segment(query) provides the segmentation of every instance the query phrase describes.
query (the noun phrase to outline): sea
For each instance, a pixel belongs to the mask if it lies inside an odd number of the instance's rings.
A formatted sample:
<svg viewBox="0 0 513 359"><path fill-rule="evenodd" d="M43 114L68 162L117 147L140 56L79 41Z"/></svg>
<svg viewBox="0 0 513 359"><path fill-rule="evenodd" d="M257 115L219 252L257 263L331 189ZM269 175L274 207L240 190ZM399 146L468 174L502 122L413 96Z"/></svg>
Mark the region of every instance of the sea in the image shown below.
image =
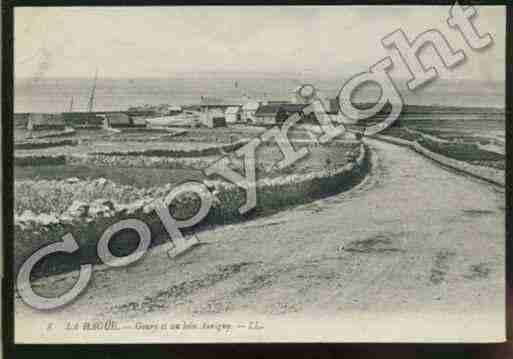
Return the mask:
<svg viewBox="0 0 513 359"><path fill-rule="evenodd" d="M193 76L186 78L99 78L96 83L94 111L112 111L125 110L133 106L166 104L187 105L202 103L202 97L210 102L220 102L228 104L244 103L247 99L268 100L285 100L290 98L292 90L303 83L310 83L324 96L330 98L336 97L344 83L344 79L331 78L325 79L307 79L281 78L277 76L254 76L250 78L209 76ZM32 112L53 113L70 111L86 111L90 95L94 82L94 78L17 78L14 84L14 113ZM412 105L466 107L480 107L505 109L505 82L479 81L465 79L451 80L439 78L412 92L406 88L406 80L394 79L395 84L401 94L404 103ZM380 97L380 87L371 84L363 87L355 93L356 101L374 102Z"/></svg>

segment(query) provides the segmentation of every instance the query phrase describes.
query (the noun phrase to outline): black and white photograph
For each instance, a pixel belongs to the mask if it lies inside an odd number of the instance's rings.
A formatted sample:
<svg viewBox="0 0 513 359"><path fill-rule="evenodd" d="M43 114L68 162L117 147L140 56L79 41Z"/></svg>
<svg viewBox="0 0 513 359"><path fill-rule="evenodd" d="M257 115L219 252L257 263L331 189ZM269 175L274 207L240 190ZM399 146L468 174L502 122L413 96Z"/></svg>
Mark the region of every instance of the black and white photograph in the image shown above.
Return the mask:
<svg viewBox="0 0 513 359"><path fill-rule="evenodd" d="M337 343L349 342L500 343L506 339L505 269L506 219L505 171L506 167L506 6L455 5L447 6L131 6L15 7L13 18L13 106L12 121L13 204L12 248L15 344L168 343Z"/></svg>

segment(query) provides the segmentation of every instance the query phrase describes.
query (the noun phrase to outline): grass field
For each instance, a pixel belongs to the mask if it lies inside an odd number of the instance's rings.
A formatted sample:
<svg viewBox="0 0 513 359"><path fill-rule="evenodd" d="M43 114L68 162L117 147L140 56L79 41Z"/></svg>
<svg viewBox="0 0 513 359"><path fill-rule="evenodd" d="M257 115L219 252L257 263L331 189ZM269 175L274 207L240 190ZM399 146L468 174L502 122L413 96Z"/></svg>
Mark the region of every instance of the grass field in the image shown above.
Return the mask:
<svg viewBox="0 0 513 359"><path fill-rule="evenodd" d="M107 190L99 189L93 182L99 179L106 179L109 183L130 187L124 190L133 192L139 189L152 189L178 185L186 181L207 179L201 171L226 154L230 155L232 168L244 174L244 158L234 156L232 152L214 151L216 155L201 156L201 150L213 146L230 145L250 135L257 135L262 131L257 128L240 126L230 129L224 128L212 130L199 129L189 130L186 134L162 140L163 136L169 136L158 131L132 131L117 133L110 135L101 130L78 130L73 139L80 142L75 146L64 146L39 149L15 149L15 202L24 204L14 206L20 210L30 210L35 213L45 213L53 208L58 208L62 211L71 204L74 197L86 202L102 198L108 200L112 197ZM275 168L274 164L284 158L277 144L271 141L258 146L256 153L256 179L273 178L290 174L301 174L341 167L355 160L360 151L358 142L339 143L325 146L313 146L306 142L292 142L297 151L301 148L308 148L309 154L289 167L282 169ZM91 184L90 197L86 194L78 196L72 191L81 191L81 187L70 187L70 184L79 181L85 185ZM49 206L44 202L45 194L55 202L61 198L65 203ZM156 136L161 136L158 141L149 141ZM31 197L37 197L37 201L31 201ZM137 194L126 198L137 198ZM223 180L222 176L213 178ZM186 158L188 154L195 157ZM40 182L41 189L37 190Z"/></svg>
<svg viewBox="0 0 513 359"><path fill-rule="evenodd" d="M484 120L480 119L462 120L455 120L423 119L421 120L402 120L399 126L395 126L386 130L382 134L396 137L410 141L416 141L425 148L436 153L458 160L467 162L471 164L505 170L505 120L495 119Z"/></svg>
<svg viewBox="0 0 513 359"><path fill-rule="evenodd" d="M231 145L245 138L256 138L263 130L252 127L237 126L231 129L193 130L179 136L150 131L107 134L103 131L77 131L72 138L79 143L74 146L63 146L38 149L15 149L14 186L15 238L15 265L43 244L60 240L64 232L71 231L81 243L80 260L97 263L95 244L104 229L121 218L135 217L149 223L154 239L152 243L156 245L162 242L164 230L154 211L146 211L147 205L164 198L176 186L185 181L199 181L207 179L202 170L225 155L230 156L230 168L244 175L243 157L236 157L232 150L216 155L200 156L198 151L210 146ZM304 140L309 137L296 132L292 144L295 149L308 148L309 154L289 167L280 169L273 166L284 157L275 141L263 142L256 150L256 179L259 183L257 207L247 216L267 215L295 205L351 188L365 176L365 170L348 170L342 174L333 172L355 161L361 154L361 143L357 141L340 141L320 146ZM217 184L210 189L215 197L215 204L205 220L206 225L218 225L248 219L237 211L246 199L244 190L216 175L209 178ZM76 267L76 258L70 256L56 257L37 264L34 274L38 276L70 270ZM178 199L168 207L175 218L189 218L194 212L195 201ZM124 234L121 239L113 241L113 248L120 256L133 251L134 239ZM27 136L22 140L28 143L41 140L32 140ZM317 173L323 174L313 178L307 176ZM195 157L182 157L188 153Z"/></svg>

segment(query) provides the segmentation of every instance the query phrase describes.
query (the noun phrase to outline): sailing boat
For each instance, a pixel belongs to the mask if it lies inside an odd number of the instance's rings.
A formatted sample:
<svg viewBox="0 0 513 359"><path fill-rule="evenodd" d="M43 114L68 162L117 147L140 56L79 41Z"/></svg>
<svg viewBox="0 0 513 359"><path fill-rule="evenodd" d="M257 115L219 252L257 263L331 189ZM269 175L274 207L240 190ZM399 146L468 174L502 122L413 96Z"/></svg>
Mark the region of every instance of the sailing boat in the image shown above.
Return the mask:
<svg viewBox="0 0 513 359"><path fill-rule="evenodd" d="M90 114L93 110L95 98L95 94L97 81L98 69L96 69L93 86L91 90L91 91L88 103L88 111Z"/></svg>

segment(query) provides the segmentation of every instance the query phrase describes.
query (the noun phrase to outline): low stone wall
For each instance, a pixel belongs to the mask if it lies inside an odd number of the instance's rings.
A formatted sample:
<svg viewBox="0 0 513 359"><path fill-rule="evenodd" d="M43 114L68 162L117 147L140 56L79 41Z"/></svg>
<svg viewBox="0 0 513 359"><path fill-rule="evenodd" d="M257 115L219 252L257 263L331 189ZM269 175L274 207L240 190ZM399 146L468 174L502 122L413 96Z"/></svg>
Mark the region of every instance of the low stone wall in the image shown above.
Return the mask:
<svg viewBox="0 0 513 359"><path fill-rule="evenodd" d="M14 149L41 149L53 147L71 146L75 146L79 143L77 140L67 139L57 139L53 140L49 139L40 139L38 140L34 140L14 143Z"/></svg>
<svg viewBox="0 0 513 359"><path fill-rule="evenodd" d="M15 155L13 163L17 166L59 165L67 164L76 165L76 164L87 165L85 164L104 166L124 165L136 162L138 167L147 167L160 166L163 168L188 168L187 165L191 164L193 168L198 168L202 169L210 164L204 161L201 157L220 156L226 153L232 152L244 146L249 140L241 140L233 143L206 147L201 149L181 150L168 150L162 149L138 151L129 151L99 152L88 154L52 155ZM33 144L28 145L20 144L15 149L33 149Z"/></svg>
<svg viewBox="0 0 513 359"><path fill-rule="evenodd" d="M370 156L366 147L361 145L359 155L355 162L336 169L318 171L305 174L294 174L270 179L266 178L256 182L257 205L251 213L241 217L250 217L262 213L274 212L287 206L304 203L349 189L361 181L368 171ZM240 187L227 182L215 181L206 181L206 185L215 194L219 204L211 210L207 219L207 223L223 223L235 221L241 218L238 210L245 202L245 191Z"/></svg>
<svg viewBox="0 0 513 359"><path fill-rule="evenodd" d="M75 134L76 132L76 130L71 128L67 128L67 129L60 131L56 131L41 135L37 136L35 136L35 138L40 139L49 138L62 137L71 136Z"/></svg>
<svg viewBox="0 0 513 359"><path fill-rule="evenodd" d="M92 155L115 156L141 156L164 157L173 157L177 158L182 157L201 157L218 155L222 155L228 152L236 151L250 141L248 140L241 140L233 143L207 147L199 149L181 150L153 149L138 151L123 151L101 152L92 153Z"/></svg>
<svg viewBox="0 0 513 359"><path fill-rule="evenodd" d="M73 217L67 213L62 218L46 215L40 215L33 219L23 218L15 218L15 250L14 263L16 271L26 258L43 245L62 240L62 236L71 232L81 247L74 255L50 256L42 261L34 271L35 277L75 270L78 263L98 263L96 248L97 242L107 227L123 219L136 218L148 224L152 234L151 247L168 241L168 234L154 211L155 198L138 199L135 203L121 205L107 201L103 203L95 203L94 215L88 206L86 211L78 211L81 215ZM214 195L214 203L206 218L198 225L184 232L203 230L210 226L236 222L260 215L273 213L285 207L304 203L350 189L361 181L367 175L370 165L370 154L366 146L361 144L359 157L352 163L346 165L341 168L260 180L256 183L257 191L257 207L242 216L238 210L245 202L245 191L235 184L219 181L204 181ZM180 201L180 208L176 209L176 204L169 206L175 216L177 211L186 212L198 206L193 197L188 197ZM134 239L129 237L113 241L112 250L132 248Z"/></svg>
<svg viewBox="0 0 513 359"><path fill-rule="evenodd" d="M505 172L500 170L486 167L473 165L444 156L431 151L423 147L416 142L405 140L383 135L376 135L371 137L373 138L401 146L407 147L424 156L442 165L466 174L492 183L501 186L505 186Z"/></svg>
<svg viewBox="0 0 513 359"><path fill-rule="evenodd" d="M86 156L68 156L65 161L69 165L87 165L103 167L124 167L129 168L133 167L140 168L175 169L190 169L203 170L218 158L218 156L196 157L188 157L179 158L152 156L117 156L95 155L88 155Z"/></svg>

